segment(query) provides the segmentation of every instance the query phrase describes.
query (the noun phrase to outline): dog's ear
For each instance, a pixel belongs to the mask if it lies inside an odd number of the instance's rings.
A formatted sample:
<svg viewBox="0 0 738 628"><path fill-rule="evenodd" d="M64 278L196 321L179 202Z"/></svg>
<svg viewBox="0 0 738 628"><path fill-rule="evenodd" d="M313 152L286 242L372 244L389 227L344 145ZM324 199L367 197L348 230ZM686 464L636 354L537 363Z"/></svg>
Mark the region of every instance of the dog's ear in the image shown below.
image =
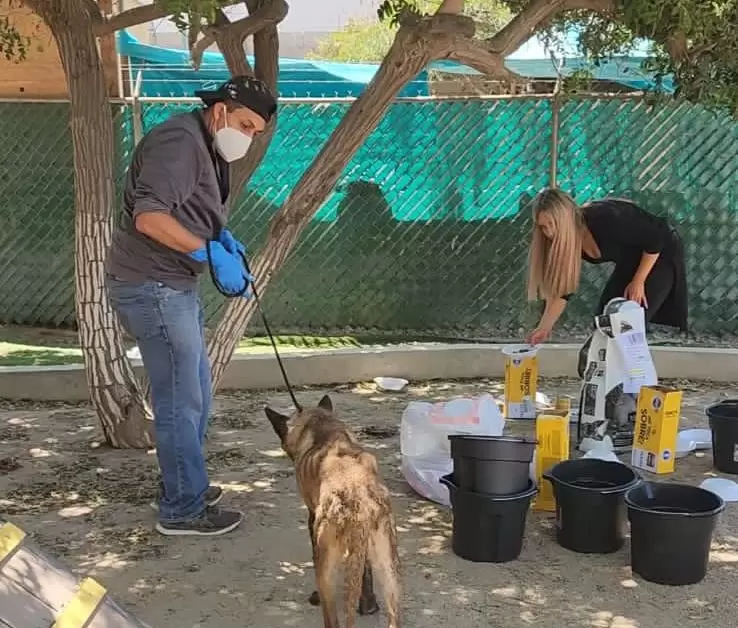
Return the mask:
<svg viewBox="0 0 738 628"><path fill-rule="evenodd" d="M330 413L334 412L333 411L333 406L332 401L329 396L329 395L325 394L318 403L318 407Z"/></svg>
<svg viewBox="0 0 738 628"><path fill-rule="evenodd" d="M265 413L280 441L280 442L284 442L285 439L289 430L288 425L289 417L278 412L267 406L265 409Z"/></svg>

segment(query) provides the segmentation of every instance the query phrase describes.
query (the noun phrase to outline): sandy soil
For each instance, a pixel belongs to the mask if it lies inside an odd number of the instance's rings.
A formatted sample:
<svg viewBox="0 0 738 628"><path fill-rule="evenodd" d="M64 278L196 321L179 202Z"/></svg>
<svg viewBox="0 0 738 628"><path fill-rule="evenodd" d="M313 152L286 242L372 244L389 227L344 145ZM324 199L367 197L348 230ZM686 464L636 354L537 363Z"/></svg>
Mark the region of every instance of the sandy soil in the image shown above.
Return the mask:
<svg viewBox="0 0 738 628"><path fill-rule="evenodd" d="M97 421L88 407L0 407L0 511L31 534L41 546L67 563L76 573L93 575L106 584L117 599L156 628L299 626L321 626L320 612L306 603L313 586L305 512L295 491L294 477L261 411L266 402L286 408L288 402L285 394L250 393L218 397L210 441L212 480L229 488L225 503L247 512L245 525L232 535L218 539L166 539L153 532L155 514L148 504L154 494L157 476L153 453L111 451L96 447ZM518 561L502 565L473 564L454 557L449 548L451 512L415 497L399 473L399 420L409 398L442 399L499 388L499 382L417 384L403 395L379 394L370 386L333 388L334 405L380 459L384 476L394 496L406 588L404 607L406 628L439 628L449 626L558 627L671 628L681 623L718 628L735 626L735 586L738 563L738 510L729 504L714 538L711 569L703 583L692 587L660 587L632 578L628 546L611 556L582 556L563 550L554 541L551 515L530 513L523 553ZM683 426L704 425L703 406L729 389L684 383ZM681 460L673 479L697 483L712 473L710 453ZM541 386L547 394L575 393L575 383L549 380ZM384 625L383 615L360 619L359 626ZM303 400L319 399L320 390L300 391ZM510 432L523 432L531 426L508 423Z"/></svg>

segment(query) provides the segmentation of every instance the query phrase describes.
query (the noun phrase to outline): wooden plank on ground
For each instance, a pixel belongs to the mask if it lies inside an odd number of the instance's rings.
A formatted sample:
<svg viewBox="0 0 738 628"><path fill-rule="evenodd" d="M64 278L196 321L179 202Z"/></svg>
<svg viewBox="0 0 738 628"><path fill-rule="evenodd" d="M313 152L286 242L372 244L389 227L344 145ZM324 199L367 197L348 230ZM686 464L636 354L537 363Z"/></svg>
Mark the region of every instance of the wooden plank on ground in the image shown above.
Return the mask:
<svg viewBox="0 0 738 628"><path fill-rule="evenodd" d="M99 608L95 616L86 628L149 628L149 626L123 609L113 600L108 597Z"/></svg>
<svg viewBox="0 0 738 628"><path fill-rule="evenodd" d="M48 628L53 625L55 619L53 610L29 592L0 573L0 621L13 628Z"/></svg>
<svg viewBox="0 0 738 628"><path fill-rule="evenodd" d="M106 595L106 589L92 578L85 578L80 584L77 592L68 602L58 616L52 628L85 628L88 624Z"/></svg>
<svg viewBox="0 0 738 628"><path fill-rule="evenodd" d="M12 555L22 543L25 537L25 533L18 527L8 522L4 522L0 527L0 563L1 563Z"/></svg>
<svg viewBox="0 0 738 628"><path fill-rule="evenodd" d="M34 549L23 545L16 551L1 569L2 574L19 585L31 592L43 602L58 612L72 599L78 588L78 580L74 575L62 566Z"/></svg>

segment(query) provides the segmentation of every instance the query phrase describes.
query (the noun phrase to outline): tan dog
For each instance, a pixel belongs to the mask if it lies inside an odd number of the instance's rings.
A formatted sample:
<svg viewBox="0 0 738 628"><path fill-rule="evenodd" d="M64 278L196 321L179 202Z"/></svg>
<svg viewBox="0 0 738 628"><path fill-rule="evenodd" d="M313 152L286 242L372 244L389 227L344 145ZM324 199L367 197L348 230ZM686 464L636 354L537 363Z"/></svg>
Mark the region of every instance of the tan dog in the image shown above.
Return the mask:
<svg viewBox="0 0 738 628"><path fill-rule="evenodd" d="M360 614L374 614L378 609L373 589L372 569L380 579L388 616L388 628L400 628L399 604L400 596L399 560L397 552L396 533L389 492L380 479L375 457L364 451L344 424L334 416L331 400L326 394L315 409L297 411L291 418L266 407L265 412L281 442L282 447L295 465L298 488L308 510L308 524L313 553L317 590L311 595L310 604L323 606L324 628L339 628L336 600L336 581L340 562L344 563L346 628L355 628L357 608Z"/></svg>

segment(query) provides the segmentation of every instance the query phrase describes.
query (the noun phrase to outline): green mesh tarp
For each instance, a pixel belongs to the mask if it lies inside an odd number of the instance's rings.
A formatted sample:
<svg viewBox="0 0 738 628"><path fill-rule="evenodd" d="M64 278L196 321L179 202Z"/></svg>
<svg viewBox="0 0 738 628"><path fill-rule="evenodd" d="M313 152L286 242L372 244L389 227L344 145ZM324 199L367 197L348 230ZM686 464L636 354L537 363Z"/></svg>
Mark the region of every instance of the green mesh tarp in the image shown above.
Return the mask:
<svg viewBox="0 0 738 628"><path fill-rule="evenodd" d="M610 194L633 197L651 211L668 215L682 232L687 249L692 327L704 333L734 333L738 328L736 298L736 160L738 148L737 124L691 105L670 105L652 109L635 99L578 99L561 104L556 151L552 151L553 126L552 101L542 98L452 100L408 99L396 102L341 175L339 183L308 226L289 260L264 297L274 328L289 333L331 333L365 329L407 336L429 334L464 337L515 336L534 322L537 311L524 300L526 250L531 226L528 202L548 182L554 158L559 185L582 201ZM0 103L0 180L2 223L0 234L0 322L44 326L73 325L73 170L66 104ZM261 246L269 219L281 205L351 105L345 102L285 103L280 106L278 130L262 165L235 205L230 226L254 250ZM580 294L573 300L563 323L568 329L587 329L607 268L586 268ZM130 157L133 128L131 107L113 107L118 146L118 182ZM171 102L142 104L143 130L194 105ZM206 312L212 324L223 302L205 280Z"/></svg>

